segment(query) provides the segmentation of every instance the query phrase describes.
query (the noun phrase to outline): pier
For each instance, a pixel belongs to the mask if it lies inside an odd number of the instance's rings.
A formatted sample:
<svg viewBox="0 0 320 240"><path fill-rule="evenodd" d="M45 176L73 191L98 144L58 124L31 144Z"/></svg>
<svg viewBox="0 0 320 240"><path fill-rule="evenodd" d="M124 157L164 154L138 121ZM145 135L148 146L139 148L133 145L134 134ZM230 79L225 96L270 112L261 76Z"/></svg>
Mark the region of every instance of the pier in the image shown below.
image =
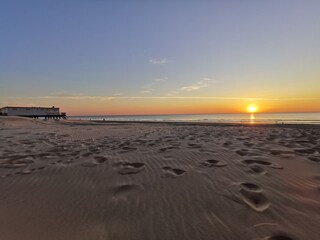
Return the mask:
<svg viewBox="0 0 320 240"><path fill-rule="evenodd" d="M37 118L52 119L66 119L67 117L66 112L61 112L60 114L60 109L53 106L54 107L11 107L7 106L7 107L0 108L0 115L5 116L16 116L32 118L39 119Z"/></svg>

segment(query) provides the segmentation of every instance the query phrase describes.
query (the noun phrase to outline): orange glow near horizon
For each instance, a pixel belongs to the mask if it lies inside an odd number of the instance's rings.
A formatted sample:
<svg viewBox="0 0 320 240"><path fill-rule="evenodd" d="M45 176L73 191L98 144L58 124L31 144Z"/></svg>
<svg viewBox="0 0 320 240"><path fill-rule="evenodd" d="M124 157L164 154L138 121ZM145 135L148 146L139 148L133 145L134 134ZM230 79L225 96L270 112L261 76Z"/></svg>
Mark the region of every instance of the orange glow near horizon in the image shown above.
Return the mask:
<svg viewBox="0 0 320 240"><path fill-rule="evenodd" d="M313 106L316 104L307 103L279 102L261 101L253 107L248 108L251 104L245 101L228 101L182 100L170 101L172 100L160 100L162 101L152 100L146 101L138 100L132 101L114 100L112 101L104 102L84 101L56 103L54 104L60 107L62 111L66 111L68 115L135 115L180 114L197 114L242 113L254 113L261 112L265 113L276 112L305 112L320 111L316 108L320 105Z"/></svg>
<svg viewBox="0 0 320 240"><path fill-rule="evenodd" d="M278 112L320 112L320 99L309 100L275 99L264 99L253 101L249 99L238 100L202 99L172 99L168 98L154 99L115 99L100 101L93 99L73 99L59 98L57 99L33 99L32 101L33 106L59 106L61 111L66 112L69 116L76 115L133 115L184 114L197 114L242 113L254 113L261 112L265 113ZM21 99L13 104L17 106L22 106L26 105L26 102L32 102L29 99Z"/></svg>

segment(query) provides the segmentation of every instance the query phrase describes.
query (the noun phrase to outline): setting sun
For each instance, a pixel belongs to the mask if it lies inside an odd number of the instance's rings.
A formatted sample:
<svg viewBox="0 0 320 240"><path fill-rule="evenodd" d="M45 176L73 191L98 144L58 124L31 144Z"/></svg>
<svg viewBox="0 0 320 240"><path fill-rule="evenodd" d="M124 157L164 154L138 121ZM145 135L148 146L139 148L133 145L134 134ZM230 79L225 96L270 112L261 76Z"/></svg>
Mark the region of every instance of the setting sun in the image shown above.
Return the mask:
<svg viewBox="0 0 320 240"><path fill-rule="evenodd" d="M253 113L257 112L258 108L256 105L252 104L247 106L247 111L251 113Z"/></svg>

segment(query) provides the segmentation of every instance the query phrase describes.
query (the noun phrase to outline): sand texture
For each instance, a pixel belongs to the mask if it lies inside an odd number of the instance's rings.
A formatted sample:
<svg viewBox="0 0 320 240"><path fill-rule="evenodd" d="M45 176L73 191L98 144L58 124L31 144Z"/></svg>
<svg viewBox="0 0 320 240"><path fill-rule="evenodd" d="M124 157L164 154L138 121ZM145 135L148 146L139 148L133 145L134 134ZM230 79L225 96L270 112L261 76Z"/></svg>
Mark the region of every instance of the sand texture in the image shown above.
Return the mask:
<svg viewBox="0 0 320 240"><path fill-rule="evenodd" d="M0 240L201 240L291 240L320 240L320 126L244 126L150 123L109 123L66 121L48 121L27 119L15 117L0 117Z"/></svg>

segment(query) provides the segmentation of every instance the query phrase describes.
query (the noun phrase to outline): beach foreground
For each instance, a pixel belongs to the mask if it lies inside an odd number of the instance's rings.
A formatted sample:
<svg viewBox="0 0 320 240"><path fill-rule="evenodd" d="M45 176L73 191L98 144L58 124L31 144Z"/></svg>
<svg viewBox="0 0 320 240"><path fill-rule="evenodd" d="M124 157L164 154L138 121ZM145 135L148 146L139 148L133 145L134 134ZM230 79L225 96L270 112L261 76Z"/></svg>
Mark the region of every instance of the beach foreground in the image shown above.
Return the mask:
<svg viewBox="0 0 320 240"><path fill-rule="evenodd" d="M96 240L108 239L117 240L171 240L175 239L190 240L228 239L232 240L265 239L281 240L296 239L320 240L320 126L247 126L150 123L104 123L80 121L48 121L27 119L16 117L0 117L0 227L1 239L10 240Z"/></svg>

